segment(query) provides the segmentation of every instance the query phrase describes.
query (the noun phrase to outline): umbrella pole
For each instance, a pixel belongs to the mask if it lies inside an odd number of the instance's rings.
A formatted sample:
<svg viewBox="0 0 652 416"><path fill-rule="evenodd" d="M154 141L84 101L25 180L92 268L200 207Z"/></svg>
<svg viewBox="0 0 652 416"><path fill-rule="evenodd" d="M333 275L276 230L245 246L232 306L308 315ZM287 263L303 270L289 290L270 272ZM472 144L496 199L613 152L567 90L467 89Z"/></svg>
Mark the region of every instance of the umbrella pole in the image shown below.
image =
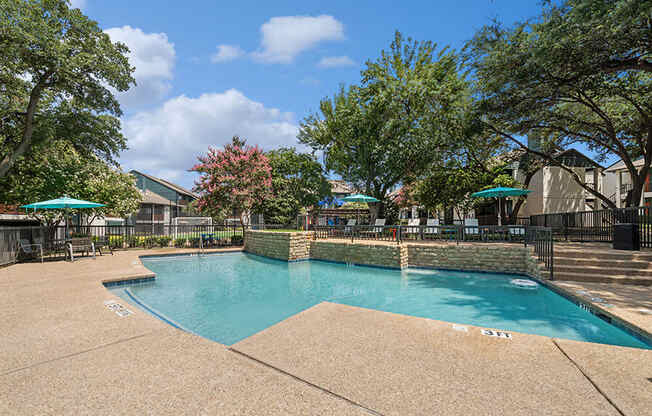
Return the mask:
<svg viewBox="0 0 652 416"><path fill-rule="evenodd" d="M502 225L501 216L501 209L502 203L501 205L502 199L503 198L498 198L498 203L499 201L498 208L498 225L500 226Z"/></svg>

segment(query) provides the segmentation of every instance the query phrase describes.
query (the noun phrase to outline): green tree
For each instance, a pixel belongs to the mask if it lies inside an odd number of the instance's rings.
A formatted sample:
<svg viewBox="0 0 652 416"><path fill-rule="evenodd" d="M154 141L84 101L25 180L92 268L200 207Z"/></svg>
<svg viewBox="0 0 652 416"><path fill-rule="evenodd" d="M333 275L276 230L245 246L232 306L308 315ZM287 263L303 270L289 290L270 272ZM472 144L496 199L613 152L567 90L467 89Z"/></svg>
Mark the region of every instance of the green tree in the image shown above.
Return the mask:
<svg viewBox="0 0 652 416"><path fill-rule="evenodd" d="M264 201L262 205L261 210L267 222L278 224L289 224L295 220L301 209L317 205L320 200L330 195L331 187L326 177L322 166L312 154L299 153L293 148L282 148L266 152L272 170L272 191L274 196Z"/></svg>
<svg viewBox="0 0 652 416"><path fill-rule="evenodd" d="M126 142L120 131L120 106L110 90L126 91L134 81L131 75L133 71L128 62L126 45L112 42L96 22L83 15L79 9L70 9L68 0L0 0L0 178L5 177L20 157L27 154L34 145L64 139L71 141L79 153L88 155L94 154L112 162L119 151L126 148Z"/></svg>
<svg viewBox="0 0 652 416"><path fill-rule="evenodd" d="M298 139L316 150L324 152L326 168L335 172L366 194L383 201L394 187L414 176L440 156L443 150L451 141L457 107L467 92L467 84L457 70L456 54L445 49L435 54L436 45L431 42L417 42L397 32L388 52L383 51L377 61L368 61L359 86L343 87L332 99L326 98L320 102L320 114L313 114L302 121ZM372 218L382 214L382 205L370 204Z"/></svg>
<svg viewBox="0 0 652 416"><path fill-rule="evenodd" d="M627 197L627 206L637 205L652 161L652 73L650 69L652 21L652 1L604 0L567 0L557 7L549 1L538 18L506 28L496 24L483 28L468 45L467 50L476 81L477 113L488 130L504 139L514 147L521 148L540 158L548 164L561 167L581 186L608 206L615 208L614 202L585 183L585 179L553 156L556 150L582 145L596 154L599 161L615 154L623 160L632 179L633 189ZM538 139L526 145L521 138L535 135ZM639 157L643 157L643 165L637 169L633 162Z"/></svg>
<svg viewBox="0 0 652 416"><path fill-rule="evenodd" d="M60 140L37 146L31 157L18 159L12 170L16 173L0 179L0 201L9 204L24 204L57 198L64 195L79 199L103 203L104 207L80 210L88 224L98 217L114 216L123 218L138 210L141 199L141 195L136 186L134 177L110 166L104 161L96 157L85 157L79 154L68 141ZM50 228L62 222L64 212L60 210L44 210L28 213Z"/></svg>

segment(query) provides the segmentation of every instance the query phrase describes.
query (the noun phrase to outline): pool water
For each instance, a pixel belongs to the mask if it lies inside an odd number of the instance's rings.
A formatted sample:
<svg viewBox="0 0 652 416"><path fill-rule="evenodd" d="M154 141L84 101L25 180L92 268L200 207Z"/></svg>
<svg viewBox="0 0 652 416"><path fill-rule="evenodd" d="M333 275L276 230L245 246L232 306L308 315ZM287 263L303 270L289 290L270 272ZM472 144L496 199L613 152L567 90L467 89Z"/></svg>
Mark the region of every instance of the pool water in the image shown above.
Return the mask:
<svg viewBox="0 0 652 416"><path fill-rule="evenodd" d="M411 269L401 271L314 261L288 263L243 253L227 253L214 255L142 258L144 265L158 275L153 282L112 289L118 295L131 302L140 302L181 327L205 337L227 345L233 344L316 304L326 301L390 312L457 323L576 340L643 348L651 348L642 341L619 328L610 324L543 286L533 289L519 288L509 283L512 279L524 277L515 275Z"/></svg>

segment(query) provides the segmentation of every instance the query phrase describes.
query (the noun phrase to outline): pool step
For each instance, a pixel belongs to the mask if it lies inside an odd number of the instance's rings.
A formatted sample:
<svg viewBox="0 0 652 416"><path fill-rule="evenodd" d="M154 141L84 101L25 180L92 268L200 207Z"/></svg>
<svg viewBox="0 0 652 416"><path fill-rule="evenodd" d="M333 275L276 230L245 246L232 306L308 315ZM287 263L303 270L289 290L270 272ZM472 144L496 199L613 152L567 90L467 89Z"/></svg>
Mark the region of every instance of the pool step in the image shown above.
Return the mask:
<svg viewBox="0 0 652 416"><path fill-rule="evenodd" d="M583 250L559 248L555 247L555 258L560 258L603 260L641 261L646 262L652 262L652 252L646 251L644 252L628 251L606 250L602 249L598 250L594 250L590 248Z"/></svg>
<svg viewBox="0 0 652 416"><path fill-rule="evenodd" d="M555 271L554 276L554 280L561 281L570 281L583 282L602 283L621 284L628 285L652 286L652 278L640 277L635 277L624 275L595 275L580 273L559 272Z"/></svg>
<svg viewBox="0 0 652 416"><path fill-rule="evenodd" d="M650 286L652 282L652 253L648 251L642 252L621 251L606 249L593 250L589 247L585 250L563 248L555 249L554 276L555 280L561 280L587 282L613 283Z"/></svg>
<svg viewBox="0 0 652 416"><path fill-rule="evenodd" d="M597 267L613 269L618 269L625 268L643 270L652 270L652 262L637 260L590 259L581 258L559 257L555 256L555 265L560 266L594 267Z"/></svg>
<svg viewBox="0 0 652 416"><path fill-rule="evenodd" d="M588 266L578 265L574 266L566 265L555 265L555 271L559 273L584 274L600 276L603 275L618 275L636 277L652 278L652 269L640 269L624 267L620 267L616 268L612 267L592 266Z"/></svg>

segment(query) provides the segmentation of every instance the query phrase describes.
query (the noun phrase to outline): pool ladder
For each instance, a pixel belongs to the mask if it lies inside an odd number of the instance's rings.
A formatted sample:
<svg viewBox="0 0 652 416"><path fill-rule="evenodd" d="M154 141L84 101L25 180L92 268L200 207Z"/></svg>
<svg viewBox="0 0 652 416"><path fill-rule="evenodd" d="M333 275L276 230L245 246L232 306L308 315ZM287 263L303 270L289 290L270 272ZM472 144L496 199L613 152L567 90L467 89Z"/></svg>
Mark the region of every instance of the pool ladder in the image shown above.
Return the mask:
<svg viewBox="0 0 652 416"><path fill-rule="evenodd" d="M204 256L203 238L203 236L204 235L200 234L199 245L199 249L198 256L200 257Z"/></svg>

